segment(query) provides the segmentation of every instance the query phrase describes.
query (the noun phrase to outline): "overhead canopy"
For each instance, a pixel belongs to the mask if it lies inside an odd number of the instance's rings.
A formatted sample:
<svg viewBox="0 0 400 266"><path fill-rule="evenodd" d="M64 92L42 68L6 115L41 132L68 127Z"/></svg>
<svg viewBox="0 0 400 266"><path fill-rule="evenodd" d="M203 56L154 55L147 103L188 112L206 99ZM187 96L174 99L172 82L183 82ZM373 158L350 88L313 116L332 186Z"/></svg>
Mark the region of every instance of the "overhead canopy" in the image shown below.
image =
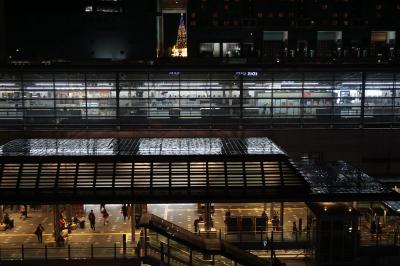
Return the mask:
<svg viewBox="0 0 400 266"><path fill-rule="evenodd" d="M96 201L103 200L119 202L130 200L148 202L187 202L199 200L230 201L253 200L303 197L308 190L303 179L291 165L286 154L267 138L224 139L220 138L155 138L151 139L139 138L111 138L109 139L24 139L14 140L0 147L1 161L0 192L0 200L30 200L61 201L67 199L73 201Z"/></svg>
<svg viewBox="0 0 400 266"><path fill-rule="evenodd" d="M159 203L178 202L202 202L206 201L221 202L310 201L332 200L336 201L373 194L378 191L351 190L346 191L334 190L318 190L309 177L320 176L320 170L304 166L298 170L299 165L293 163L287 155L275 144L267 138L111 138L106 139L23 139L15 140L0 146L0 202L7 202L102 202L155 202ZM379 196L392 194L386 191L379 191ZM329 172L326 180L320 181L329 183Z"/></svg>

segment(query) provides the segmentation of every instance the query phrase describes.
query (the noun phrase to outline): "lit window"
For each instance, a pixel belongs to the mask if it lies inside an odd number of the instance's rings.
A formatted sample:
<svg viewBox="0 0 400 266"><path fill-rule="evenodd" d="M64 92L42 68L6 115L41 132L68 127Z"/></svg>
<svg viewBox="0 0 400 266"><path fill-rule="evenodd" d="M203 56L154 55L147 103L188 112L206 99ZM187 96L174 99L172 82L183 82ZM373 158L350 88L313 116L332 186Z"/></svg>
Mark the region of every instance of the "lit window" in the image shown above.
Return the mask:
<svg viewBox="0 0 400 266"><path fill-rule="evenodd" d="M200 52L201 56L210 57L219 57L220 55L220 44L218 43L200 43Z"/></svg>
<svg viewBox="0 0 400 266"><path fill-rule="evenodd" d="M93 12L93 6L86 6L85 8L85 12Z"/></svg>

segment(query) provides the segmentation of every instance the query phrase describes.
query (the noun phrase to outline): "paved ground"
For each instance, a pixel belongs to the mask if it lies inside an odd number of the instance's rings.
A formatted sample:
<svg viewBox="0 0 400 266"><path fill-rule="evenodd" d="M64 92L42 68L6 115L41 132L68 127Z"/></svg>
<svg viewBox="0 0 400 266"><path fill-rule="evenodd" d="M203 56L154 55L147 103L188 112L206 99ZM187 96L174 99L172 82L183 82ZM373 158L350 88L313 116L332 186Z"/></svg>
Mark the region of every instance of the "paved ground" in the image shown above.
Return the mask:
<svg viewBox="0 0 400 266"><path fill-rule="evenodd" d="M122 243L122 235L125 233L130 241L130 221L123 221L123 218L120 212L121 205L107 205L107 210L110 215L108 225L103 225L103 220L100 213L99 205L94 206L86 205L87 212L93 209L96 216L96 231L91 230L89 225L87 222L84 229L79 228L72 231L68 238L70 244L83 244L81 243L92 244L112 245L115 243ZM33 245L38 243L36 236L34 233L36 227L39 223L43 225L45 229L43 236L43 244L50 244L54 242L53 235L53 230L54 226L53 221L53 214L51 209L46 206L42 206L38 211L29 210L27 219L21 218L19 212L7 210L5 212L9 213L11 219L14 219L15 226L12 230L2 231L0 233L0 244L3 246L17 244L15 245L28 244Z"/></svg>

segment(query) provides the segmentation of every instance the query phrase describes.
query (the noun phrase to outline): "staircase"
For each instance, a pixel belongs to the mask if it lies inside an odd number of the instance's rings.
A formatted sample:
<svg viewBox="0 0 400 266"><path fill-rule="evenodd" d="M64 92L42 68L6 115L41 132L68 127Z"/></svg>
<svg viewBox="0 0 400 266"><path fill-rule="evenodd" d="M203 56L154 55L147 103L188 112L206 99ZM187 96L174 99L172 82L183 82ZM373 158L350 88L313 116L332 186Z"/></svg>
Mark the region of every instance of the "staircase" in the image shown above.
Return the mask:
<svg viewBox="0 0 400 266"><path fill-rule="evenodd" d="M270 265L275 265L269 261L262 259L225 241L217 238L204 238L193 233L179 226L152 214L143 214L138 225L142 227L150 230L149 235L145 229L146 239L146 250L150 252L153 258L156 258L164 262L167 257L168 262L162 265L229 265L233 262L237 265L255 266ZM164 236L166 241L159 241L158 234ZM156 233L151 234L152 231Z"/></svg>

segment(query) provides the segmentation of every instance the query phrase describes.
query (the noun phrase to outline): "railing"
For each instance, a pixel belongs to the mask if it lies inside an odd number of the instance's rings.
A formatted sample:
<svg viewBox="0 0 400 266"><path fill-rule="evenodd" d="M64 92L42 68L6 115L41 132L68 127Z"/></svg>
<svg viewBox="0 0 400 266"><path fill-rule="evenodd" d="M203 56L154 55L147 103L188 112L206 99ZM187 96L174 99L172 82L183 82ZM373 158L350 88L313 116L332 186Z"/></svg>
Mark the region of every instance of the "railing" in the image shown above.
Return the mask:
<svg viewBox="0 0 400 266"><path fill-rule="evenodd" d="M311 238L310 233L304 232L294 231L296 232L290 231L237 231L235 232L229 232L224 234L224 239L229 242L257 242L261 243L267 239L274 242L297 243L311 242Z"/></svg>
<svg viewBox="0 0 400 266"><path fill-rule="evenodd" d="M360 240L360 246L365 247L369 247L374 246L379 247L377 246L384 247L400 247L400 234L395 232L386 232L386 233L365 235L365 234L361 235Z"/></svg>
<svg viewBox="0 0 400 266"><path fill-rule="evenodd" d="M260 258L250 253L238 248L227 242L221 239L208 240L176 225L152 214L142 215L140 225L148 228L156 232L159 230L160 234L162 233L168 240L166 241L170 242L175 240L188 246L192 249L196 249L198 251L203 252L209 256L212 254L220 254L223 258L225 256L237 262L246 262L245 265L266 265L268 261L264 261ZM145 230L144 236L147 237L147 230ZM156 233L156 241L159 241ZM146 246L148 241L146 238Z"/></svg>
<svg viewBox="0 0 400 266"><path fill-rule="evenodd" d="M196 245L196 247L204 249L205 247L204 243L201 237L198 236L194 234L190 231L176 225L155 215L151 214L146 214L151 216L149 221L151 225L164 231L171 235L173 237L184 239L191 243L192 244Z"/></svg>
<svg viewBox="0 0 400 266"><path fill-rule="evenodd" d="M159 240L157 235L152 237L146 243L146 249L145 254L158 260L163 263L165 263L168 265L190 265L194 266L211 265L222 266L235 265L240 266L240 264L236 263L232 260L220 255L212 255L199 252L196 251L179 244L172 240L168 241L167 239Z"/></svg>
<svg viewBox="0 0 400 266"><path fill-rule="evenodd" d="M46 245L38 247L39 246L34 246L24 245L12 247L8 247L0 246L0 260L36 260L71 259L115 259L136 258L135 247L129 247L119 244L114 243L114 246L90 245L91 246L73 245L67 245L63 247L55 247Z"/></svg>

